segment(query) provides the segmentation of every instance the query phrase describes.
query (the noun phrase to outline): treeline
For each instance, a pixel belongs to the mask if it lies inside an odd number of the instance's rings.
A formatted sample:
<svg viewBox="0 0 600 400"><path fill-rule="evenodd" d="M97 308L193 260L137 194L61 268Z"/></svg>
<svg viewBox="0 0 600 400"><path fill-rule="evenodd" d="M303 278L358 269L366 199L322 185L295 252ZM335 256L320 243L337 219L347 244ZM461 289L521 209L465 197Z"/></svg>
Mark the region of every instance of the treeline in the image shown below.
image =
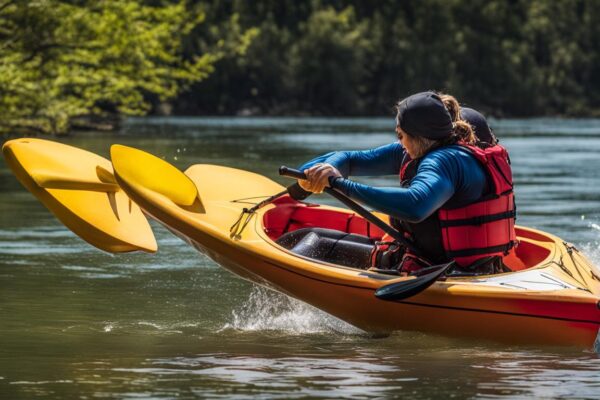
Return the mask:
<svg viewBox="0 0 600 400"><path fill-rule="evenodd" d="M454 94L463 102L494 116L560 115L565 116L600 116L600 1L592 0L250 0L0 0L0 131L30 130L48 133L64 133L75 127L87 126L111 128L120 115L168 114L205 115L387 115L397 100L412 93L432 89Z"/></svg>
<svg viewBox="0 0 600 400"><path fill-rule="evenodd" d="M227 30L216 29L236 14L238 29L258 28L258 35L252 39L244 53L224 57L214 64L215 71L206 79L194 85L172 103L176 114L201 115L211 114L302 115L380 115L388 113L396 100L414 92L430 89L441 90L455 95L463 102L496 116L531 116L535 115L600 116L600 0L401 0L336 0L302 1L294 0L232 1L214 0L203 4L207 22L194 31L196 47L187 49L194 52L206 49L216 36L227 36Z"/></svg>

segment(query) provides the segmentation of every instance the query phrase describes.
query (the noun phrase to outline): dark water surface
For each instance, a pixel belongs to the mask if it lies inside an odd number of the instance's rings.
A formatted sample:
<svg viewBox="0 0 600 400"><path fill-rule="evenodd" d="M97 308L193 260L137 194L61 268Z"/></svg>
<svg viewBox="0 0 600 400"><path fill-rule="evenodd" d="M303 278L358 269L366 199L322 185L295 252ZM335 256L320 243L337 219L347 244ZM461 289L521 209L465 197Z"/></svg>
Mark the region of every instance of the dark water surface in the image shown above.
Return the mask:
<svg viewBox="0 0 600 400"><path fill-rule="evenodd" d="M0 160L0 399L63 398L171 399L200 398L492 398L600 398L600 357L590 349L509 346L404 332L385 338L374 338L301 302L258 288L226 272L154 223L159 249L157 255L133 254L115 256L96 250L70 233L18 183ZM276 173L279 164L297 165L310 157L336 149L362 149L394 140L393 119L194 119L133 119L115 134L80 134L59 140L107 156L111 143L131 145L152 152L183 168L195 163L216 163L259 172L287 184ZM516 177L520 224L550 231L580 246L593 261L600 264L600 120L493 121L496 131L510 151ZM365 179L374 184L395 183L393 177ZM333 203L323 196L318 201Z"/></svg>

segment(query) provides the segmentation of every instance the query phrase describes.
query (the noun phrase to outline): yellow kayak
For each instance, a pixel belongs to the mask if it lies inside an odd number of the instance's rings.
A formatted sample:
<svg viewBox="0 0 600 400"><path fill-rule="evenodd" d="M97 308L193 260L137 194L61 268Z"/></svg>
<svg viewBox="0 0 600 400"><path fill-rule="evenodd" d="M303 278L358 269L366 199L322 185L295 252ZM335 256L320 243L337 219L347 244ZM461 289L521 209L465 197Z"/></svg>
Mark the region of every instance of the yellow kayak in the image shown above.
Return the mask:
<svg viewBox="0 0 600 400"><path fill-rule="evenodd" d="M140 150L116 145L110 150L116 178L120 186L144 211L194 247L237 275L297 298L369 332L389 332L397 330L412 330L456 336L482 338L514 343L540 343L592 347L597 337L600 321L600 272L577 249L551 234L523 227L516 228L520 243L516 250L504 260L513 272L486 276L451 278L436 282L422 293L401 301L383 301L374 295L376 290L391 283L414 278L392 276L328 263L300 256L279 245L276 240L287 232L308 227L322 227L379 238L382 232L361 217L345 209L297 202L286 195L251 214L242 211L285 188L262 175L237 169L213 165L192 165L179 179L194 185L181 185L175 188L166 180L162 186L153 180L156 170L163 168L174 177L178 173L168 163ZM144 165L154 165L153 175L144 176ZM177 204L185 196L195 200L192 205ZM153 188L146 183L153 181Z"/></svg>
<svg viewBox="0 0 600 400"><path fill-rule="evenodd" d="M296 201L286 195L251 213L245 212L252 206L284 189L281 185L256 173L215 165L193 165L183 173L163 160L137 149L116 145L111 148L112 163L91 153L60 144L36 139L19 139L5 143L3 150L5 158L19 180L35 195L67 226L90 243L107 251L156 250L156 243L142 212L165 225L168 229L236 275L302 300L368 332L384 333L400 330L420 331L452 336L488 339L512 343L549 344L585 347L592 347L597 339L600 322L600 271L575 248L554 235L524 227L517 227L519 245L504 261L512 272L486 276L452 277L436 281L424 291L403 300L385 300L375 296L377 290L393 284L402 284L416 278L395 276L337 265L298 255L277 242L286 233L309 227L322 227L379 239L384 232L350 210Z"/></svg>

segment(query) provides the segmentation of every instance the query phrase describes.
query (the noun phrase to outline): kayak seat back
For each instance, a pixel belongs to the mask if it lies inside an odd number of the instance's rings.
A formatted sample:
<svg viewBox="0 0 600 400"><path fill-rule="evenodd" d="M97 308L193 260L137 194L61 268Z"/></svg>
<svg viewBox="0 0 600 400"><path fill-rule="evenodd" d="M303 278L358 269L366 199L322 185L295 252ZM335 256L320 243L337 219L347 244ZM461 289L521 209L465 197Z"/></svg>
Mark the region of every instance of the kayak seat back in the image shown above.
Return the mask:
<svg viewBox="0 0 600 400"><path fill-rule="evenodd" d="M285 233L292 232L300 229L316 227L335 230L348 233L366 236L379 241L383 236L384 232L363 218L353 213L347 212L343 212L327 209L314 205L297 202L287 196L274 202L276 207L268 211L264 215L263 224L265 231L271 240L275 241Z"/></svg>
<svg viewBox="0 0 600 400"><path fill-rule="evenodd" d="M296 254L313 259L360 269L366 269L370 267L371 259L371 253L374 245L373 240L366 236L343 232L336 230L321 228L302 228L282 235L277 241L278 244Z"/></svg>

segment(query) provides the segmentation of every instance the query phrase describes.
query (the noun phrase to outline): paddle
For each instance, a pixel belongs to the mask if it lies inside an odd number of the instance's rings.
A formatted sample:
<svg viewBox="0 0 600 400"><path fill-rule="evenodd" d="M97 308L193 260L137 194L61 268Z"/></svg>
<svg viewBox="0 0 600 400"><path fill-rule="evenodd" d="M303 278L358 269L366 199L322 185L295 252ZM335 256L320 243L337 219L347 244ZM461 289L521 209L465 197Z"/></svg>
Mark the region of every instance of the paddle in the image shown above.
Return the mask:
<svg viewBox="0 0 600 400"><path fill-rule="evenodd" d="M386 285L379 288L375 293L376 297L383 300L402 300L415 295L425 290L454 265L454 260L453 262L428 267L414 274L418 278L412 279L408 279ZM330 187L327 187L323 190L337 199L364 218L378 227L408 248L414 255L420 253L401 233L386 223L344 194ZM283 166L279 170L279 175L292 177L298 179L306 179L306 175L301 171Z"/></svg>
<svg viewBox="0 0 600 400"><path fill-rule="evenodd" d="M405 280L398 282L388 284L377 289L375 293L376 297L383 300L391 300L396 301L405 299L413 296L423 291L433 284L436 280L449 270L456 263L453 261L449 263L437 265L423 269L415 274L418 278Z"/></svg>
<svg viewBox="0 0 600 400"><path fill-rule="evenodd" d="M392 227L344 194L330 187L326 187L324 191L334 197L361 216L381 229L403 245L416 255L420 255L421 252L410 242L399 231ZM279 167L279 175L286 176L298 179L306 179L306 175L301 171L283 166Z"/></svg>

